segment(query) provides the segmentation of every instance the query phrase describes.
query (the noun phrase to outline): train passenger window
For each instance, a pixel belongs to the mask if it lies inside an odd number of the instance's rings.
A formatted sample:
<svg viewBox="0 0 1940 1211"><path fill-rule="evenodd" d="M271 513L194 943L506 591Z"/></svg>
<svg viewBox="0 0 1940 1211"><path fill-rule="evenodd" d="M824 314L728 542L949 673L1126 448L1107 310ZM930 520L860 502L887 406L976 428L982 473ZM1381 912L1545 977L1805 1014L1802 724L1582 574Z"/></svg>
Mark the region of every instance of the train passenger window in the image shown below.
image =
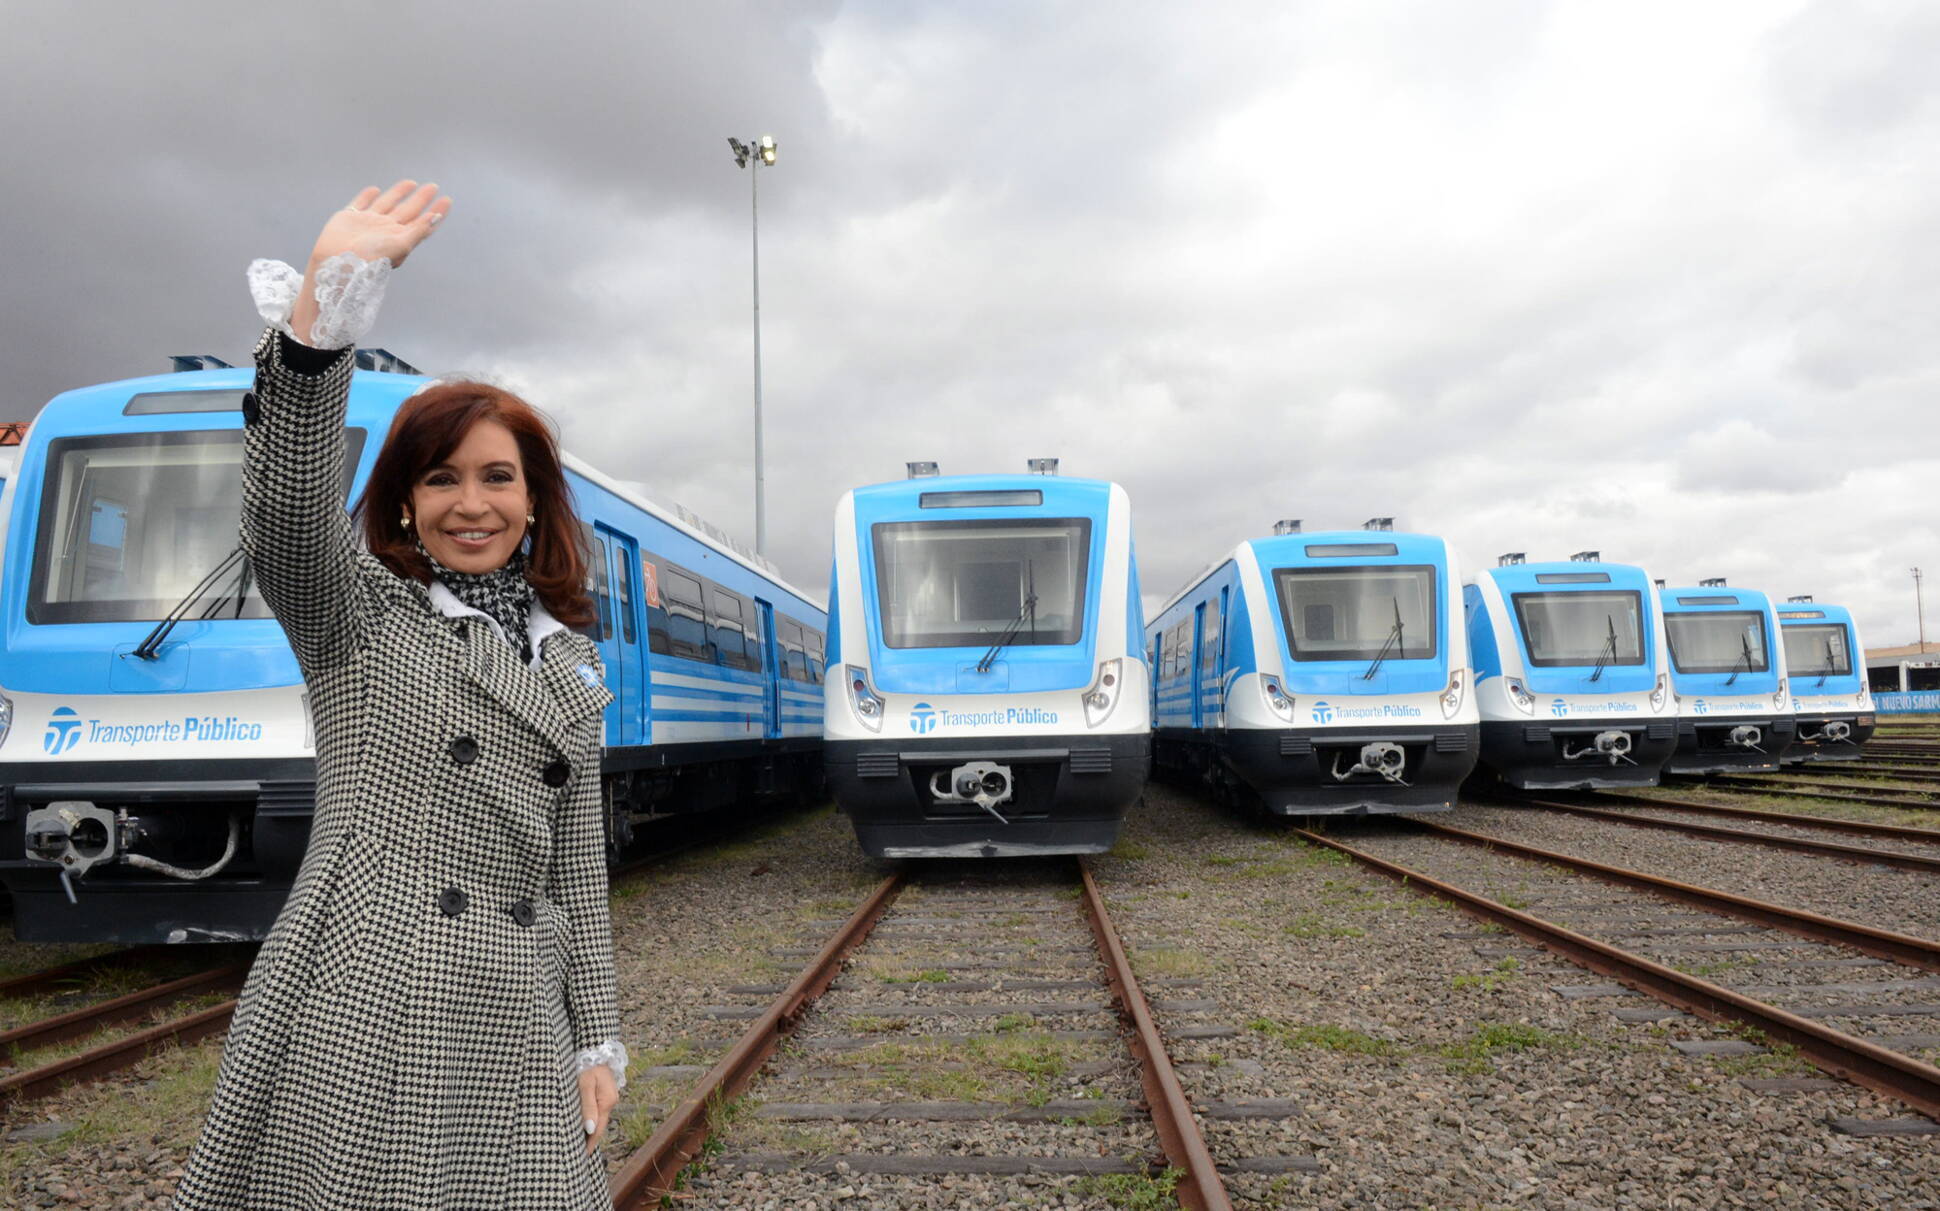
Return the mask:
<svg viewBox="0 0 1940 1211"><path fill-rule="evenodd" d="M812 629L806 629L807 647L807 665L810 682L820 684L824 681L825 659L825 637L823 633Z"/></svg>
<svg viewBox="0 0 1940 1211"><path fill-rule="evenodd" d="M667 607L669 646L673 656L700 661L711 661L707 643L702 585L699 579L671 567L666 567L662 578L661 593Z"/></svg>
<svg viewBox="0 0 1940 1211"><path fill-rule="evenodd" d="M1221 620L1217 601L1212 601L1207 604L1205 619L1205 632L1201 640L1201 677L1210 676L1217 670Z"/></svg>
<svg viewBox="0 0 1940 1211"><path fill-rule="evenodd" d="M802 624L784 618L777 620L777 632L779 643L778 670L781 678L793 681L807 682L805 645Z"/></svg>
<svg viewBox="0 0 1940 1211"><path fill-rule="evenodd" d="M617 610L619 615L623 642L632 645L637 639L632 605L631 578L628 553L625 547L616 545L616 563L618 574Z"/></svg>
<svg viewBox="0 0 1940 1211"><path fill-rule="evenodd" d="M642 566L641 594L647 618L649 652L661 654L671 654L668 611L659 587L659 571L654 559L643 555Z"/></svg>
<svg viewBox="0 0 1940 1211"><path fill-rule="evenodd" d="M707 633L716 663L728 667L745 669L750 667L744 625L741 599L731 592L710 584L707 588Z"/></svg>

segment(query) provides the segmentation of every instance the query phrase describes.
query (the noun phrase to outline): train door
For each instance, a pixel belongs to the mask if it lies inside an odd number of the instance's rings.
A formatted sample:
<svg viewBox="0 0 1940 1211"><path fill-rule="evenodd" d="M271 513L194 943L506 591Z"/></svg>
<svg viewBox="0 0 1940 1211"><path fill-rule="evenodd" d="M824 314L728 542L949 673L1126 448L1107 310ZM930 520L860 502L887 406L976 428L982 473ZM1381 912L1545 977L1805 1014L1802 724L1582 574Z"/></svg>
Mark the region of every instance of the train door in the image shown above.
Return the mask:
<svg viewBox="0 0 1940 1211"><path fill-rule="evenodd" d="M613 592L614 627L603 629L606 639L601 645L601 654L606 666L608 688L615 696L606 713L608 745L640 744L645 703L645 671L636 586L639 549L633 539L602 525L595 530L609 562L609 574Z"/></svg>
<svg viewBox="0 0 1940 1211"><path fill-rule="evenodd" d="M756 597L755 632L764 654L760 662L763 684L764 738L777 739L781 736L779 690L781 652L777 640L773 605Z"/></svg>
<svg viewBox="0 0 1940 1211"><path fill-rule="evenodd" d="M1200 671L1203 666L1203 647L1205 640L1206 604L1202 602L1195 607L1193 621L1193 636L1186 664L1188 675L1186 680L1190 687L1191 725L1195 728L1203 726L1203 698Z"/></svg>

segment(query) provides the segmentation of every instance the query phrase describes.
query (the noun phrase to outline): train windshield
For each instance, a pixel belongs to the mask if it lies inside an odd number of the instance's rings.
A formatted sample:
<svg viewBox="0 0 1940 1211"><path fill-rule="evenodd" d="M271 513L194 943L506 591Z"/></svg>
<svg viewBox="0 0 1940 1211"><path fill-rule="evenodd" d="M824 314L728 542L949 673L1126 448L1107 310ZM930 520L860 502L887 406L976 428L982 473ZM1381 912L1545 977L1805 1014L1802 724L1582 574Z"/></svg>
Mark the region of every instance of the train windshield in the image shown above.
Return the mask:
<svg viewBox="0 0 1940 1211"><path fill-rule="evenodd" d="M987 644L1017 624L1008 646L1071 645L1082 639L1092 523L1086 517L882 523L872 526L882 641L890 648L960 647Z"/></svg>
<svg viewBox="0 0 1940 1211"><path fill-rule="evenodd" d="M237 546L241 492L242 433L232 430L67 437L50 443L29 591L28 618L32 623L159 621ZM219 603L221 617L265 618L270 612L253 588L235 601L240 576L212 586L190 618ZM346 429L345 492L365 436L361 429Z"/></svg>
<svg viewBox="0 0 1940 1211"><path fill-rule="evenodd" d="M1792 678L1851 675L1852 669L1846 627L1841 623L1806 625L1787 625L1780 627L1785 649L1787 671Z"/></svg>
<svg viewBox="0 0 1940 1211"><path fill-rule="evenodd" d="M1514 594L1514 605L1533 666L1544 667L1595 665L1641 665L1643 661L1641 594L1635 591L1580 591Z"/></svg>
<svg viewBox="0 0 1940 1211"><path fill-rule="evenodd" d="M1437 652L1435 567L1415 566L1311 567L1277 569L1275 573L1287 638L1295 660L1324 661L1433 658Z"/></svg>
<svg viewBox="0 0 1940 1211"><path fill-rule="evenodd" d="M1678 672L1687 674L1712 673L1763 672L1767 670L1765 616L1757 611L1719 611L1707 612L1667 613L1665 617L1667 636L1674 665Z"/></svg>

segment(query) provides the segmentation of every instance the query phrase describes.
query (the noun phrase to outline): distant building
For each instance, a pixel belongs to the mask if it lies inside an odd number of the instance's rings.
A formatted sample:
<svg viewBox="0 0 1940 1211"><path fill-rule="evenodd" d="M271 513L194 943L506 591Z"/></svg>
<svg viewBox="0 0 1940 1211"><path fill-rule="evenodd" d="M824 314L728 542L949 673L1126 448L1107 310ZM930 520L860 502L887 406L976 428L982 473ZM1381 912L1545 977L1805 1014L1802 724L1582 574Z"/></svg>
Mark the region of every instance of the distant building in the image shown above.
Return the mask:
<svg viewBox="0 0 1940 1211"><path fill-rule="evenodd" d="M1894 647L1866 649L1866 663L1869 688L1876 693L1931 691L1940 690L1940 641Z"/></svg>

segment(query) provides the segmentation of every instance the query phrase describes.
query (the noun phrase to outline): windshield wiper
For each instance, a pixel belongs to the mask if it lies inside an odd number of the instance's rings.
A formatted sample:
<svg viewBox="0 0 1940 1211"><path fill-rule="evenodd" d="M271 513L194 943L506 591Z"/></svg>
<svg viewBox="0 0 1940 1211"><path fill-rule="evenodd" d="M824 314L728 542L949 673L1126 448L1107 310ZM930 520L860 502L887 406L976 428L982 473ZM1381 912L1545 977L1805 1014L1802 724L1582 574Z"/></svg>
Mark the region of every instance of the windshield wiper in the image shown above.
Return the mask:
<svg viewBox="0 0 1940 1211"><path fill-rule="evenodd" d="M1594 683L1598 681L1609 662L1614 659L1618 640L1612 615L1606 614L1606 621L1608 625L1608 636L1596 664L1595 669L1589 680Z"/></svg>
<svg viewBox="0 0 1940 1211"><path fill-rule="evenodd" d="M245 558L241 563L233 588L213 599L198 617L204 621L216 618L230 602L234 601L234 610L230 617L238 620L245 606L253 578L253 565Z"/></svg>
<svg viewBox="0 0 1940 1211"><path fill-rule="evenodd" d="M1032 627L1032 635L1035 639L1035 609L1038 599L1034 589L1034 563L1027 561L1027 594L1020 611L980 660L975 671L981 674L988 673L1001 650L1010 643L1027 619Z"/></svg>
<svg viewBox="0 0 1940 1211"><path fill-rule="evenodd" d="M172 630L203 597L239 562L245 560L243 548L238 544L176 604L130 655L146 660L158 660L160 646Z"/></svg>
<svg viewBox="0 0 1940 1211"><path fill-rule="evenodd" d="M1733 684L1742 671L1751 671L1753 667L1753 658L1747 637L1741 634L1742 653L1738 662L1734 663L1733 670L1730 676L1724 684L1728 687ZM1737 667L1740 663L1745 667L1741 670Z"/></svg>
<svg viewBox="0 0 1940 1211"><path fill-rule="evenodd" d="M1398 597L1390 597L1393 604L1395 621L1387 639L1363 675L1361 680L1371 680L1388 657L1390 650L1394 648L1398 657L1405 659L1405 646L1402 642L1404 631L1402 617L1399 610ZM1398 649L1396 644L1403 644Z"/></svg>
<svg viewBox="0 0 1940 1211"><path fill-rule="evenodd" d="M1825 644L1826 657L1824 669L1814 687L1823 686L1828 677L1838 669L1831 639L1826 639Z"/></svg>

